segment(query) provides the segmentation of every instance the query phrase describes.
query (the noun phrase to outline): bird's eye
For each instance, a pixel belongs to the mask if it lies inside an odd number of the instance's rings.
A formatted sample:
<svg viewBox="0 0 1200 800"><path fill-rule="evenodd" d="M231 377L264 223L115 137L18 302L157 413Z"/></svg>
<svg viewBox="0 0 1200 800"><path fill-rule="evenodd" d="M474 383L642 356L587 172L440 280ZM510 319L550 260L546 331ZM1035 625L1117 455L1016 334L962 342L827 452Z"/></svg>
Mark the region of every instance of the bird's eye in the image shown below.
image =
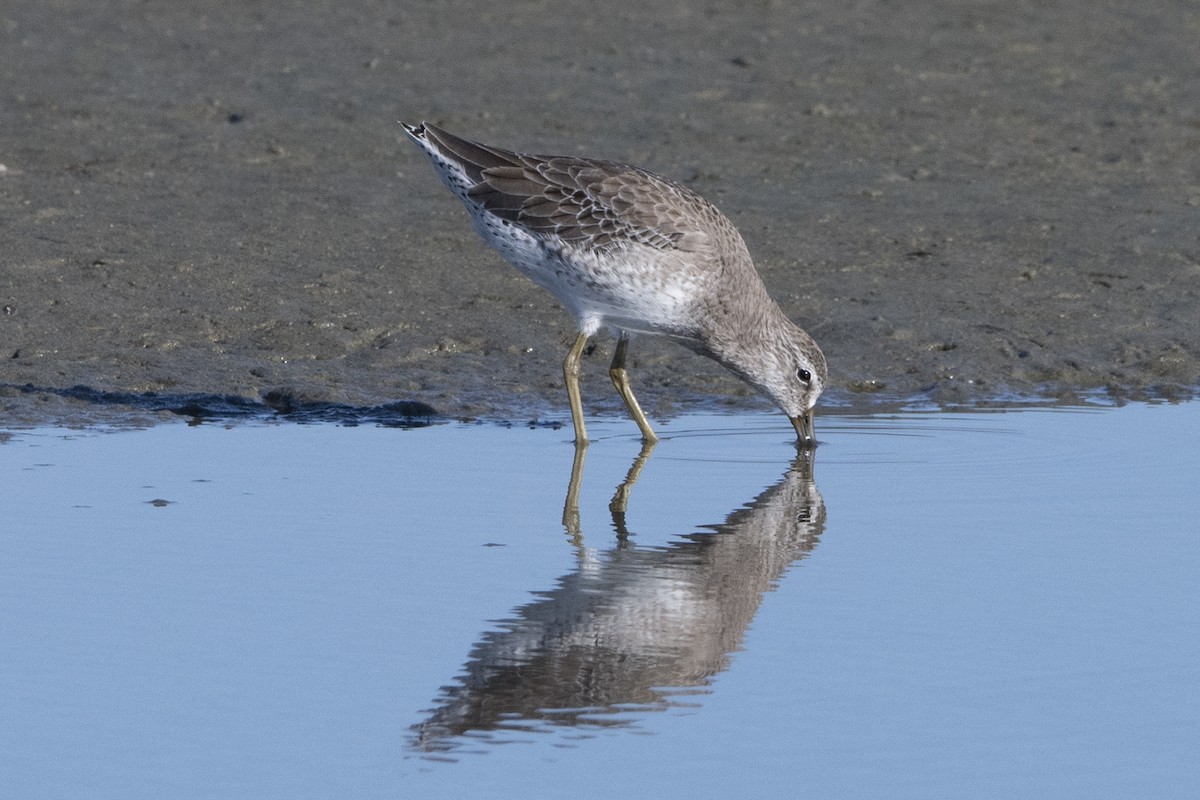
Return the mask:
<svg viewBox="0 0 1200 800"><path fill-rule="evenodd" d="M811 382L811 374L809 370L801 368L798 372L798 376L802 382L807 383Z"/></svg>

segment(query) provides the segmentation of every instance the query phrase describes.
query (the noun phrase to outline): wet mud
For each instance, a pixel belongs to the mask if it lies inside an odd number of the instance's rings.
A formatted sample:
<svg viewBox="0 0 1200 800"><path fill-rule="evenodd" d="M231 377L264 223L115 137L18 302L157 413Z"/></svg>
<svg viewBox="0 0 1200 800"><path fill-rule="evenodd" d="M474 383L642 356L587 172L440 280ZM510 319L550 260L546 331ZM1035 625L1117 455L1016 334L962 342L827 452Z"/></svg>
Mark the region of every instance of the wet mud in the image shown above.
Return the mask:
<svg viewBox="0 0 1200 800"><path fill-rule="evenodd" d="M581 154L632 162L684 182L719 206L740 227L772 296L823 345L832 369L827 405L860 408L912 399L943 405L990 403L1016 396L1065 401L1099 391L1116 398L1193 397L1200 377L1200 8L1183 0L1136 7L1121 3L646 3L618 9L592 3L165 3L14 0L0 9L0 409L10 421L122 405L155 414L199 396L274 407L378 409L400 402L442 417L567 418L559 364L575 332L565 312L476 239L461 209L396 122L428 119L466 136L526 151ZM667 342L635 340L630 371L647 411L659 416L701 408L766 407L751 390L716 366ZM585 403L590 413L620 410L605 373L613 340L600 340L585 361Z"/></svg>

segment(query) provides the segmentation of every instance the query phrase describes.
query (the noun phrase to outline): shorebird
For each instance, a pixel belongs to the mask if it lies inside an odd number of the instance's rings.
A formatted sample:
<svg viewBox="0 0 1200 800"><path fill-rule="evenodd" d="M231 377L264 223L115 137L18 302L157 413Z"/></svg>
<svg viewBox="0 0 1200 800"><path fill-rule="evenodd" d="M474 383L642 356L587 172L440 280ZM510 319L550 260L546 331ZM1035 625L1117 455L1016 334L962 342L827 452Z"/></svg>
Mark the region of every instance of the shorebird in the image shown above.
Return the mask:
<svg viewBox="0 0 1200 800"><path fill-rule="evenodd" d="M658 439L632 391L626 367L630 334L662 335L720 363L775 402L791 420L801 446L814 446L813 407L827 380L826 360L814 340L787 317L767 293L737 228L715 207L681 184L627 164L589 158L524 154L463 139L428 123L403 125L406 132L428 155L443 181L467 208L476 232L518 270L549 292L577 319L578 334L564 361L563 369L577 445L587 443L579 381L581 356L589 339L604 327L616 329L619 338L608 374L647 444Z"/></svg>

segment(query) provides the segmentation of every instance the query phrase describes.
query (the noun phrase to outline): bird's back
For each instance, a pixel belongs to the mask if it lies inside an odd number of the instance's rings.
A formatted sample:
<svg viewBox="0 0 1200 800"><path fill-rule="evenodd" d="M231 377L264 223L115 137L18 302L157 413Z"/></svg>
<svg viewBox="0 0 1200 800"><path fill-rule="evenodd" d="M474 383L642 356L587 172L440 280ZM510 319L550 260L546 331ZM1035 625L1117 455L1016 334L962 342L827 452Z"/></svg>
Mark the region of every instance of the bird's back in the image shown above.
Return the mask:
<svg viewBox="0 0 1200 800"><path fill-rule="evenodd" d="M695 316L687 314L697 301L749 284L762 287L741 236L727 218L712 205L682 185L630 165L588 158L523 154L466 140L427 123L404 129L427 152L447 186L465 203L481 236L523 272L552 293L581 319L594 316L622 328L687 336Z"/></svg>

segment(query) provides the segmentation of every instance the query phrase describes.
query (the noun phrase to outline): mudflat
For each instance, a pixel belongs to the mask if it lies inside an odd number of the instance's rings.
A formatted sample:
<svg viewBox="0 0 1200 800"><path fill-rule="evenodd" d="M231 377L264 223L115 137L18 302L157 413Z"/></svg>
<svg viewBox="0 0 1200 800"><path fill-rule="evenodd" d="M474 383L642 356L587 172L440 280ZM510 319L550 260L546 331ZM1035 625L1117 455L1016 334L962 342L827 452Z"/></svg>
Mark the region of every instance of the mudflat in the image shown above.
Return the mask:
<svg viewBox="0 0 1200 800"><path fill-rule="evenodd" d="M396 123L431 120L463 136L523 151L585 155L633 163L682 182L715 203L740 227L771 295L821 343L831 366L830 404L863 407L918 397L935 404L989 403L1016 395L1056 400L1101 390L1116 398L1193 398L1200 383L1200 7L1184 0L1139 5L1114 2L649 2L627 7L581 2L169 3L9 0L0 10L0 407L11 419L71 407L83 415L93 399L203 395L354 407L413 400L448 416L567 418L560 366L575 330L557 304L478 241L464 213ZM634 387L652 415L699 407L757 407L766 403L721 368L670 343L639 337L630 352ZM621 409L605 373L614 341L602 339L585 359L584 404L590 412Z"/></svg>

